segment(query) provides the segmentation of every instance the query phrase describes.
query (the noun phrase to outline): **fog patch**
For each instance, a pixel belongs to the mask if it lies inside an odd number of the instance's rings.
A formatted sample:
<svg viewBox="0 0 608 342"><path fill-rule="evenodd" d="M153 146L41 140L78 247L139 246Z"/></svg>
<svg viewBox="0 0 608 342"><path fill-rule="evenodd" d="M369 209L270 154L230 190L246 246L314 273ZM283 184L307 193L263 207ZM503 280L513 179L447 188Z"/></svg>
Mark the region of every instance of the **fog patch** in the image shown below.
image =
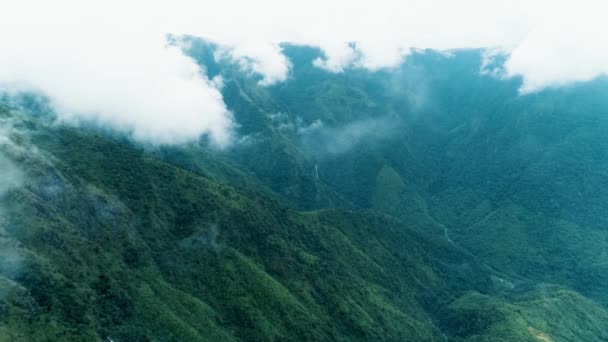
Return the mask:
<svg viewBox="0 0 608 342"><path fill-rule="evenodd" d="M406 110L410 114L416 114L427 108L433 103L432 98L432 86L429 77L429 71L424 67L414 63L406 62L398 69L396 69L384 75L385 80L383 86L385 94L394 104L394 108L398 108L403 115ZM450 57L441 56L445 59Z"/></svg>
<svg viewBox="0 0 608 342"><path fill-rule="evenodd" d="M304 148L314 155L321 155L325 154L334 155L348 152L363 143L367 143L376 141L380 141L394 137L399 131L399 124L400 120L392 116L385 116L387 117L362 119L339 126L332 126L326 125L318 120L299 130Z"/></svg>
<svg viewBox="0 0 608 342"><path fill-rule="evenodd" d="M293 136L303 149L304 151L313 156L334 155L348 152L362 143L367 142L380 141L392 138L399 133L402 121L397 115L387 115L380 117L367 118L353 121L343 124L329 124L320 119L316 119L311 122L307 122L299 116L292 118L289 114L281 112L267 114L275 130Z"/></svg>
<svg viewBox="0 0 608 342"><path fill-rule="evenodd" d="M302 119L298 117L296 120L297 132L300 135L305 135L310 134L316 132L320 130L324 127L322 120L318 119L312 122L311 124L307 125L303 124L303 123Z"/></svg>
<svg viewBox="0 0 608 342"><path fill-rule="evenodd" d="M21 186L24 181L24 175L14 162L6 156L3 151L8 145L12 145L12 142L5 132L0 132L0 147L3 147L0 151L0 280L6 284L12 284L12 282L6 282L5 279L13 279L18 275L23 263L22 247L19 242L10 236L8 232L9 218L8 219L7 197L11 191ZM0 289L0 299L2 299L8 294L7 289Z"/></svg>
<svg viewBox="0 0 608 342"><path fill-rule="evenodd" d="M0 154L0 196L4 196L8 191L21 185L23 180L22 172L8 159L4 155Z"/></svg>
<svg viewBox="0 0 608 342"><path fill-rule="evenodd" d="M0 117L0 198L3 198L9 191L22 185L24 177L20 169L10 157L16 157L22 155L24 152L24 148L19 144L14 141L17 140L22 140L21 134L15 127L15 120L11 117Z"/></svg>
<svg viewBox="0 0 608 342"><path fill-rule="evenodd" d="M306 123L301 117L297 116L293 120L289 114L281 112L274 113L268 114L268 116L271 121L273 127L278 130L284 133L296 134L302 136L310 134L316 132L324 126L323 120L317 119L311 123Z"/></svg>
<svg viewBox="0 0 608 342"><path fill-rule="evenodd" d="M208 250L213 252L217 252L221 251L222 247L219 237L220 233L219 227L216 223L212 223L207 226L189 237L181 241L180 245L184 248Z"/></svg>
<svg viewBox="0 0 608 342"><path fill-rule="evenodd" d="M293 132L296 130L296 126L294 122L293 122L288 114L281 112L273 113L268 114L268 118L269 118L271 122L273 127L282 132Z"/></svg>

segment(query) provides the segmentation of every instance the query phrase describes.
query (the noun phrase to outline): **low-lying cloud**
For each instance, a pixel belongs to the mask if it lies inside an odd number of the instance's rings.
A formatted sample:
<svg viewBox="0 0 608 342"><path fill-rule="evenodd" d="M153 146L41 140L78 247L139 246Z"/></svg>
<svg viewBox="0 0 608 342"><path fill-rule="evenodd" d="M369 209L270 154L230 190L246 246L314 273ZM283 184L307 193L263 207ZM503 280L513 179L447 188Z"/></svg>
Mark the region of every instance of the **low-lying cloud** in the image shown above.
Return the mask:
<svg viewBox="0 0 608 342"><path fill-rule="evenodd" d="M551 15L547 17L533 30L511 51L505 67L509 75L521 75L525 81L520 91L525 92L532 92L547 87L563 86L573 82L589 81L599 76L608 74L608 44L604 41L608 31L608 23L605 19L606 7L599 2L592 4L584 2L573 2L567 6L554 8Z"/></svg>
<svg viewBox="0 0 608 342"><path fill-rule="evenodd" d="M179 143L195 139L204 134L209 135L213 141L221 145L229 142L231 123L230 115L224 104L217 82L207 79L194 61L184 55L179 47L169 45L162 25L153 25L152 18L139 22L137 12L127 6L107 7L99 1L95 6L89 3L62 1L55 3L24 1L9 5L4 19L0 22L0 82L5 91L16 92L29 90L40 91L48 96L60 120L71 122L92 122L130 133L139 140L157 143Z"/></svg>
<svg viewBox="0 0 608 342"><path fill-rule="evenodd" d="M3 5L3 19L0 23L0 84L9 91L37 90L47 94L61 119L71 122L90 121L131 133L136 139L158 143L182 143L206 134L219 145L229 144L233 122L220 93L220 82L209 79L178 47L167 44L166 34L190 34L211 40L224 47L222 51L246 70L261 76L260 85L270 85L288 79L290 66L280 47L281 42L319 46L326 56L314 62L317 66L337 73L351 67L374 69L398 65L414 48L450 49L484 47L500 47L509 54L505 66L505 76L522 76L524 92L591 79L608 72L608 49L604 43L608 28L601 15L606 8L601 2L580 1L573 5L565 1L488 1L478 0L452 1L430 0L356 2L348 1L292 1L266 0L251 2L233 0L213 1L123 1L111 0L86 2L70 0L48 1L22 0Z"/></svg>
<svg viewBox="0 0 608 342"><path fill-rule="evenodd" d="M319 119L308 125L297 124L296 133L300 136L303 147L311 154L320 157L326 155L337 155L348 152L364 143L368 143L390 139L402 130L396 117L385 117L361 119L342 125L335 127L326 125Z"/></svg>

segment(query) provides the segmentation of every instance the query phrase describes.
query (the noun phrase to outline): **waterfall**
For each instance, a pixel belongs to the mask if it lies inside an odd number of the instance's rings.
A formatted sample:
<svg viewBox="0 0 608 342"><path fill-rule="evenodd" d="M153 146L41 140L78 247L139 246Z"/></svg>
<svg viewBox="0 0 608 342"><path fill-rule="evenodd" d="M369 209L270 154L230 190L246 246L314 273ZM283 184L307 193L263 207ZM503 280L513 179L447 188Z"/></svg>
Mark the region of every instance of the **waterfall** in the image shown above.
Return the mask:
<svg viewBox="0 0 608 342"><path fill-rule="evenodd" d="M448 233L448 229L445 225L441 224L442 228L443 226L444 232L444 236L447 241L453 244L454 243L452 239L450 238Z"/></svg>

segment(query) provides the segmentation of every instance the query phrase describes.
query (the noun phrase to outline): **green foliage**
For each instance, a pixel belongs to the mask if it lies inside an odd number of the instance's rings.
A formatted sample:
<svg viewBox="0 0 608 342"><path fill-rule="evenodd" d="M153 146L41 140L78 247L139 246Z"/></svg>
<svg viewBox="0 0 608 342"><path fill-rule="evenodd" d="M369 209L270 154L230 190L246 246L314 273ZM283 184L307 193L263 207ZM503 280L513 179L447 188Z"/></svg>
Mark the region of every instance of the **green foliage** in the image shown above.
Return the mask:
<svg viewBox="0 0 608 342"><path fill-rule="evenodd" d="M372 72L353 68L337 75L315 68L311 62L321 54L314 48L283 46L294 65L289 81L270 87L257 86L257 77L243 73L231 62L213 60L213 45L193 39L189 52L210 73L224 78L223 98L237 120L239 143L220 152L203 141L175 147L143 147L114 134L85 127L75 128L49 124L51 114L27 115L0 107L1 126L10 144L0 144L0 155L24 170L23 184L0 196L0 341L102 341L110 338L115 341L348 341L608 341L606 229L608 193L607 117L606 79L519 97L517 79L501 80L480 73L480 51L459 51L448 57L431 51L415 52L398 68ZM49 112L47 103L30 95L10 104L29 111Z"/></svg>
<svg viewBox="0 0 608 342"><path fill-rule="evenodd" d="M469 293L450 304L449 309L450 324L452 328L454 341L528 341L533 342L544 341L605 341L608 337L605 329L608 316L608 312L602 307L569 290L542 285L523 295L513 295L509 298L494 298L475 293Z"/></svg>
<svg viewBox="0 0 608 342"><path fill-rule="evenodd" d="M430 242L424 233L399 221L371 213L328 211L301 213L286 208L267 196L226 186L157 159L126 143L69 128L47 129L38 126L31 138L38 148L36 154L24 157L23 163L28 166L28 186L11 193L5 204L10 207L9 230L27 249L26 262L14 280L24 288L13 300L36 302L37 311L20 315L9 314L4 328L27 339L61 338L70 339L110 337L115 340L370 340L440 340L439 331L426 309L438 301L445 303L463 288L487 291L491 282L474 260L442 241ZM446 252L452 255L448 265L441 258ZM37 330L46 325L54 326L53 330ZM461 270L451 271L452 265L460 265ZM454 289L453 284L470 278Z"/></svg>

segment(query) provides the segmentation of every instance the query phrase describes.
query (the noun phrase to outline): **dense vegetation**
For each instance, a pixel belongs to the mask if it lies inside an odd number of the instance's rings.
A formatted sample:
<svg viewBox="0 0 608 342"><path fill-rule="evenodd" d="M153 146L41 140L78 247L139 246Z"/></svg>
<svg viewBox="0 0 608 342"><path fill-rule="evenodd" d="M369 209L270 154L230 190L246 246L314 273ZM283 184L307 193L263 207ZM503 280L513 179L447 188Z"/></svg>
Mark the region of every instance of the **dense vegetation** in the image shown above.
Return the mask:
<svg viewBox="0 0 608 342"><path fill-rule="evenodd" d="M519 81L480 72L482 51L456 51L451 56L430 51L414 52L399 68L372 72L353 68L337 75L314 67L311 62L322 54L309 47L283 46L294 67L288 81L266 88L230 61L214 61L212 44L193 40L188 51L211 76L221 74L224 80L223 96L238 124L239 141L221 152L204 141L181 146L146 146L98 128L56 125L43 101L31 95L3 100L8 106L0 108L0 170L8 181L0 181L0 341L91 340L135 341L280 340L493 341L608 341L608 267L606 213L608 198L608 82L603 78L584 84L527 95L518 94Z"/></svg>

